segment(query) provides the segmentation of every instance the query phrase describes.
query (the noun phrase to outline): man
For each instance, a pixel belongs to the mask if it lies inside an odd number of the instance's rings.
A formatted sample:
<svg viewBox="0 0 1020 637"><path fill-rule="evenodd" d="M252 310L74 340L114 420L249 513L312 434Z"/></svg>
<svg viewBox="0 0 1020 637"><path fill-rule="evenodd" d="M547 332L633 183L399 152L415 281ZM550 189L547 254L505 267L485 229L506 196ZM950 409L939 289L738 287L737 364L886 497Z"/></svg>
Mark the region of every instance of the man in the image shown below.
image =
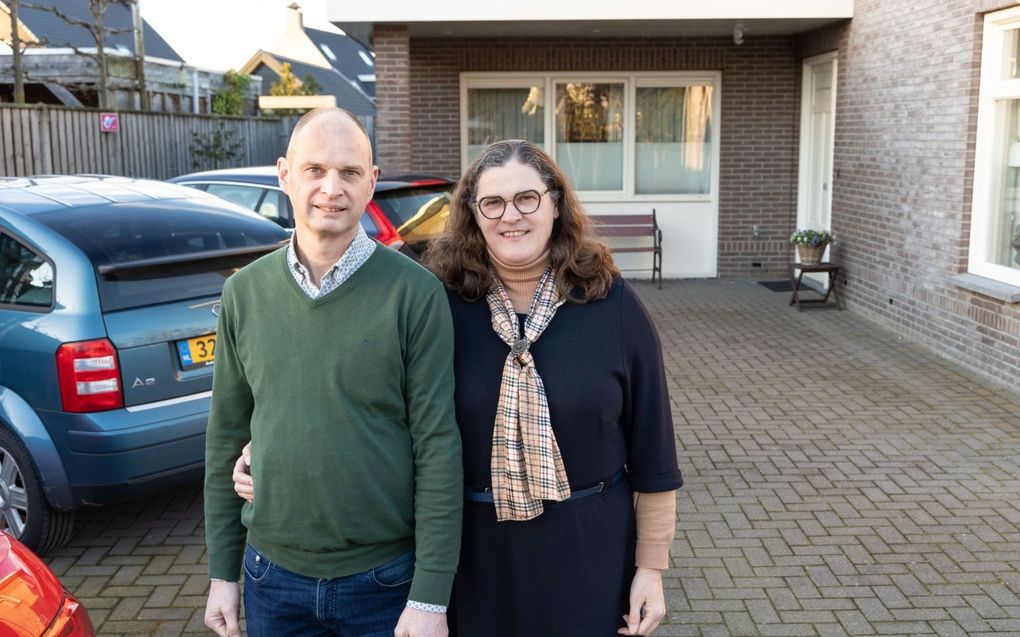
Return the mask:
<svg viewBox="0 0 1020 637"><path fill-rule="evenodd" d="M452 327L446 295L440 283L419 265L369 239L359 223L378 177L367 135L355 117L343 109L319 109L304 115L294 128L285 158L278 159L279 182L292 203L296 225L290 245L240 270L228 280L223 290L206 455L205 508L211 583L205 623L222 637L239 635L239 574L243 567L247 630L250 636L313 635L440 637L447 635L445 612L458 556L463 492L460 441L453 408ZM247 504L234 494L231 474L235 459L246 441L252 440L251 472L260 489L257 503Z"/></svg>

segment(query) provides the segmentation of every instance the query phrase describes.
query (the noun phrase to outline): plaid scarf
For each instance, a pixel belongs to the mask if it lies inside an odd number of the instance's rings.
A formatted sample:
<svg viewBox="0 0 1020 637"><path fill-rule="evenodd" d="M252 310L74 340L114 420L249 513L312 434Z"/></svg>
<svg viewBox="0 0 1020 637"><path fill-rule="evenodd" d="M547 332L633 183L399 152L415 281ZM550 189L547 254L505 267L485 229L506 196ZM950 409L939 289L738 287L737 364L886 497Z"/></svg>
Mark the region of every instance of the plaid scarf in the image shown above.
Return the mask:
<svg viewBox="0 0 1020 637"><path fill-rule="evenodd" d="M502 283L493 271L493 284L486 295L494 331L511 348L504 365L495 421L490 469L494 502L498 520L529 520L543 513L543 500L561 501L569 497L571 493L559 448L552 429L544 387L528 347L539 338L565 300L558 290L552 269L548 268L540 281L524 326L524 338L520 338L520 328L517 315Z"/></svg>

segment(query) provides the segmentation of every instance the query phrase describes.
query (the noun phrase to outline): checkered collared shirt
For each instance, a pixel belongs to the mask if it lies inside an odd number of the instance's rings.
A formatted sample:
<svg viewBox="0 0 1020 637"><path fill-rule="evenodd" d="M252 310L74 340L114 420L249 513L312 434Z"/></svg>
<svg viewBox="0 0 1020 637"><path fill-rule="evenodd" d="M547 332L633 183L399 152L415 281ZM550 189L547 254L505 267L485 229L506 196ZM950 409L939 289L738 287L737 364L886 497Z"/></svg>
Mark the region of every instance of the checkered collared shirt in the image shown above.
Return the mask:
<svg viewBox="0 0 1020 637"><path fill-rule="evenodd" d="M317 286L312 280L311 275L306 267L297 258L295 246L296 235L293 235L287 249L287 259L291 273L300 287L309 297L314 299L328 294L337 288L354 274L369 258L376 248L376 242L369 238L364 229L359 225L357 234L344 254L326 273Z"/></svg>

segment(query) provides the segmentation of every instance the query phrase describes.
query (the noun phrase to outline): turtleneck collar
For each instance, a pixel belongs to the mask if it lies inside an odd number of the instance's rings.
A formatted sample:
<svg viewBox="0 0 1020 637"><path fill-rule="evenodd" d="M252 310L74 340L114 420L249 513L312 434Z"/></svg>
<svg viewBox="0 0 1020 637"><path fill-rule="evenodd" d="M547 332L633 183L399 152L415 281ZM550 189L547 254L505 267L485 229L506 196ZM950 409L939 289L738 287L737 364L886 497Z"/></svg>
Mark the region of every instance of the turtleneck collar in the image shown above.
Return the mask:
<svg viewBox="0 0 1020 637"><path fill-rule="evenodd" d="M502 262L489 250L488 257L497 275L502 282L514 307L515 311L520 314L527 314L541 278L550 262L550 252L547 248L538 258L528 264L520 265L509 265Z"/></svg>

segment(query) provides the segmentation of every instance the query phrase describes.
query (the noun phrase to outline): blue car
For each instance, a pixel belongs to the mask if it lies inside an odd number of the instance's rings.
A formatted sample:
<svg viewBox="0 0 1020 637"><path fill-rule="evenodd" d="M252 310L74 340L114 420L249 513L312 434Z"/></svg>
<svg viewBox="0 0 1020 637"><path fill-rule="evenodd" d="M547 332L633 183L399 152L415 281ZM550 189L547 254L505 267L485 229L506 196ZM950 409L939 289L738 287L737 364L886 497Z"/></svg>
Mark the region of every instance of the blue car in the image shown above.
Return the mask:
<svg viewBox="0 0 1020 637"><path fill-rule="evenodd" d="M224 280L239 268L278 247L290 237L284 229L252 212L201 191L160 182L97 176L57 176L0 179L0 528L38 552L51 551L71 538L75 508L146 496L202 477L204 437L210 398L218 304Z"/></svg>

